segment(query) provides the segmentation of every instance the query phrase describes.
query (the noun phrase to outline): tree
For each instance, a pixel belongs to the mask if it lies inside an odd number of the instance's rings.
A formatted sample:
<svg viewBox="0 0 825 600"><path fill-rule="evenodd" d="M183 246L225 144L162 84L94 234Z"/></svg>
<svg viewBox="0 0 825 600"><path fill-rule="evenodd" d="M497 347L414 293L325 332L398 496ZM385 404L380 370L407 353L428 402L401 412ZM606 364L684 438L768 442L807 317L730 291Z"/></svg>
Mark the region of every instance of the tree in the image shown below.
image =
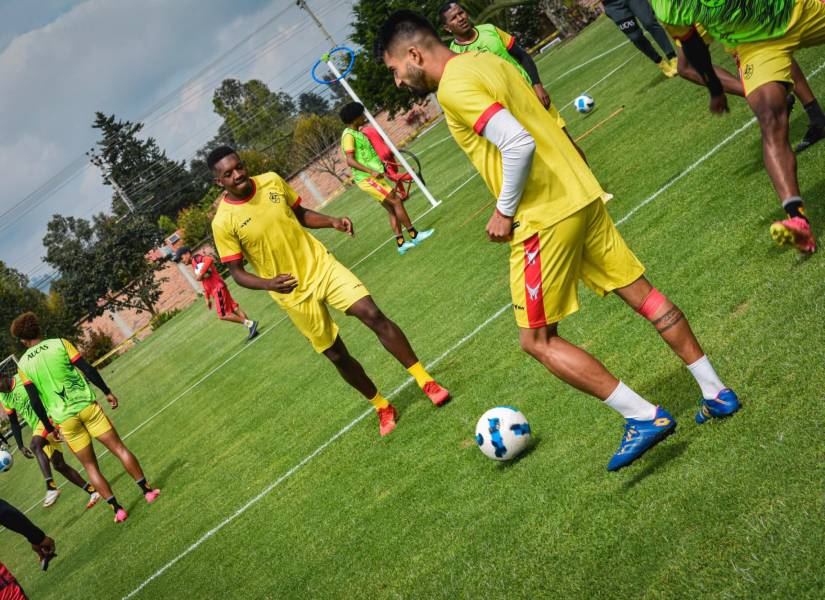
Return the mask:
<svg viewBox="0 0 825 600"><path fill-rule="evenodd" d="M298 109L301 114L313 114L321 116L327 114L330 110L329 102L322 95L312 92L303 92L298 98Z"/></svg>
<svg viewBox="0 0 825 600"><path fill-rule="evenodd" d="M343 183L345 179L341 171L342 162L339 152L330 152L331 149L336 147L340 138L342 127L340 119L333 115L320 116L313 114L308 114L300 117L296 123L293 138L293 143L298 161L300 165L309 165L312 171L333 175L338 181Z"/></svg>
<svg viewBox="0 0 825 600"><path fill-rule="evenodd" d="M46 261L60 271L61 277L55 284L55 290L63 295L71 313L78 315L98 316L110 310L131 309L156 315L155 305L160 297L160 285L165 280L156 275L163 267L162 262L149 259L145 248L154 248L161 242L158 230L147 218L140 216L122 219L101 214L94 217L93 222L55 214L49 223L43 243L47 250Z"/></svg>
<svg viewBox="0 0 825 600"><path fill-rule="evenodd" d="M347 80L371 111L387 110L391 118L401 112L408 110L418 99L407 91L396 87L388 70L384 65L381 57L374 56L373 49L376 33L389 14L395 10L410 7L404 0L360 0L353 5L354 18L352 40L364 50L356 56L352 77ZM436 14L443 0L426 0L418 3L417 9L432 19Z"/></svg>
<svg viewBox="0 0 825 600"><path fill-rule="evenodd" d="M574 0L539 0L538 5L541 12L554 26L561 37L569 37L575 34L583 28L589 21L593 14L592 10L584 7Z"/></svg>
<svg viewBox="0 0 825 600"><path fill-rule="evenodd" d="M188 246L196 246L210 235L210 219L208 214L209 210L205 209L198 205L193 205L182 210L178 215L178 223L183 232L183 241Z"/></svg>
<svg viewBox="0 0 825 600"><path fill-rule="evenodd" d="M104 163L110 172L104 175L104 184L111 185L112 179L121 187L140 211L148 215L153 222L162 214L173 217L182 206L186 206L197 199L202 191L192 175L185 168L183 163L169 159L153 138L141 139L137 136L143 128L142 124L116 120L115 116L97 112L93 128L100 130L101 138L97 144ZM127 214L128 208L116 192L113 197L112 208L115 215L119 217Z"/></svg>
<svg viewBox="0 0 825 600"><path fill-rule="evenodd" d="M23 274L0 261L0 358L4 358L10 354L18 354L22 348L9 332L11 322L20 314L27 311L35 312L39 317L44 334L49 337L63 337L77 339L78 331L62 297L53 289L48 295L30 286L28 278Z"/></svg>
<svg viewBox="0 0 825 600"><path fill-rule="evenodd" d="M197 185L199 185L202 193L206 192L212 185L213 176L207 166L206 161L208 154L215 148L221 146L229 146L234 148L238 147L238 143L225 121L219 127L218 131L214 137L201 148L197 152L195 156L190 162L190 172Z"/></svg>
<svg viewBox="0 0 825 600"><path fill-rule="evenodd" d="M166 215L161 215L158 220L158 228L162 236L167 237L174 233L178 228L177 224L169 217Z"/></svg>
<svg viewBox="0 0 825 600"><path fill-rule="evenodd" d="M371 110L387 110L391 118L401 112L407 111L419 100L406 90L398 89L380 57L374 56L373 49L375 34L390 12L402 8L409 8L409 3L402 0L360 0L353 5L354 18L352 41L364 48L356 59L350 84ZM528 20L531 14L535 20L537 0L463 0L462 4L476 23L492 23L508 31L511 22L518 15L520 21ZM415 8L429 18L441 35L445 33L441 27L438 11L445 0L425 0L418 3ZM531 45L542 38L540 31L537 39L519 39L521 45ZM524 34L524 29L518 29L515 33Z"/></svg>

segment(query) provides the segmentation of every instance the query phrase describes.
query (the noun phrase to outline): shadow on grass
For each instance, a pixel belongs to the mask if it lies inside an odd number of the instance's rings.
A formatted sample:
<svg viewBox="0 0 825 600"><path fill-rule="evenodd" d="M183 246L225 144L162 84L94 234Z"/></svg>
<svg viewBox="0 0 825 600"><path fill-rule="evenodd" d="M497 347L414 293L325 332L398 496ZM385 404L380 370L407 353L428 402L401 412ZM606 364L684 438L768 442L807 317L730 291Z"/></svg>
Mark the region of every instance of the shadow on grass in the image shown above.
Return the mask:
<svg viewBox="0 0 825 600"><path fill-rule="evenodd" d="M625 489L631 489L643 481L668 462L677 458L683 454L691 443L691 439L683 439L674 443L659 445L650 450L641 460L645 461L645 466L629 480L624 483Z"/></svg>
<svg viewBox="0 0 825 600"><path fill-rule="evenodd" d="M508 461L499 462L497 466L498 469L508 469L515 466L534 452L541 441L541 436L536 435L533 436L527 448L520 454L516 457Z"/></svg>
<svg viewBox="0 0 825 600"><path fill-rule="evenodd" d="M150 486L161 489L165 487L171 473L178 469L183 463L182 459L178 458L173 461L165 465L164 469L158 473L146 477ZM129 513L139 504L145 504L145 500L140 496L136 496L129 504L126 508ZM121 472L125 475L125 470Z"/></svg>

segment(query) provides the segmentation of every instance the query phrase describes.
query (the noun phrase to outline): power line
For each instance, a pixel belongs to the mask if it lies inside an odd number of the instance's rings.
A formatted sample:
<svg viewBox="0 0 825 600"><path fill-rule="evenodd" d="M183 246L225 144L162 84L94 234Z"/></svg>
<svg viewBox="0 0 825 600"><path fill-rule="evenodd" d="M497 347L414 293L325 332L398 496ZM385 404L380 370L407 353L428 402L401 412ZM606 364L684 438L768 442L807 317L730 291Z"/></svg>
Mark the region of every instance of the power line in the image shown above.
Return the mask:
<svg viewBox="0 0 825 600"><path fill-rule="evenodd" d="M57 174L56 174L4 213L0 217L4 216L23 204L29 202L27 207L23 212L18 214L14 218L5 220L0 226L0 232L4 231L21 219L30 213L38 206L62 189L81 174L83 170L89 167L89 163L83 164L85 157L77 159L65 167ZM52 182L71 169L77 169L65 179L47 191L43 191ZM134 182L134 178L132 181L121 184L125 187ZM39 194L41 194L39 198L33 202L29 201ZM190 154L187 158L193 157L197 152ZM285 43L290 38L286 38L280 42ZM165 114L171 114L172 111ZM293 80L297 79L297 75Z"/></svg>
<svg viewBox="0 0 825 600"><path fill-rule="evenodd" d="M66 165L63 169L51 177L19 202L5 211L0 217L7 215L31 198L42 192L38 201L29 204L23 212L17 215L13 219L4 221L0 226L0 231L5 230L28 214L44 201L62 189L81 174L91 165L83 158L79 158ZM284 14L288 9L284 9L263 25L209 64L167 96L172 96L220 63L228 55L261 31L278 16ZM263 48L240 60L236 60L228 68L243 68L252 63L261 55L286 42L299 33L305 27L298 27L275 43L270 42ZM177 164L176 160L172 167L141 186L138 190L143 191L152 183L172 172ZM280 88L283 89L293 84L304 74L300 71ZM292 94L297 98L297 94L317 90L321 85L316 85L303 88ZM158 103L145 113L148 116L169 102L165 98L163 102ZM197 133L177 146L183 148L196 138ZM152 123L156 123L175 111L168 111L155 119ZM263 107L241 124L253 119L268 107ZM221 119L216 119L199 130L198 134L211 125L219 123ZM201 150L199 149L184 157L184 161L195 156ZM128 185L139 179L143 173L123 186ZM330 12L334 6L320 12ZM181 109L186 103L182 103L177 110ZM182 187L174 191L173 194L179 192ZM188 97L186 102L191 102L192 98ZM61 177L66 178L55 184ZM289 118L285 118L282 122L286 122ZM202 94L211 91L207 89ZM40 267L35 267L33 273ZM152 207L160 204L156 202ZM54 186L48 191L50 185ZM165 200L173 196L169 195Z"/></svg>

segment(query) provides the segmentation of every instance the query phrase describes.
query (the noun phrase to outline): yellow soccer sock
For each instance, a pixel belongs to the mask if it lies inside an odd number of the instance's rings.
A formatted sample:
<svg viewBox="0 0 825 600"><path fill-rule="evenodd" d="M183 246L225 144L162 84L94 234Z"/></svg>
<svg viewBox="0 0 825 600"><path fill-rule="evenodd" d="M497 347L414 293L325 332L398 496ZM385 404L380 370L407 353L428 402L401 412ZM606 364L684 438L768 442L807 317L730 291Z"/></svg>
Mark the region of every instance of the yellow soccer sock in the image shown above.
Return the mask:
<svg viewBox="0 0 825 600"><path fill-rule="evenodd" d="M416 381L417 385L422 389L426 383L433 381L433 377L426 371L421 362L418 362L413 365L407 369L409 373Z"/></svg>
<svg viewBox="0 0 825 600"><path fill-rule="evenodd" d="M383 409L389 405L389 402L384 398L380 392L377 392L374 398L370 399L369 401L375 408L377 410Z"/></svg>

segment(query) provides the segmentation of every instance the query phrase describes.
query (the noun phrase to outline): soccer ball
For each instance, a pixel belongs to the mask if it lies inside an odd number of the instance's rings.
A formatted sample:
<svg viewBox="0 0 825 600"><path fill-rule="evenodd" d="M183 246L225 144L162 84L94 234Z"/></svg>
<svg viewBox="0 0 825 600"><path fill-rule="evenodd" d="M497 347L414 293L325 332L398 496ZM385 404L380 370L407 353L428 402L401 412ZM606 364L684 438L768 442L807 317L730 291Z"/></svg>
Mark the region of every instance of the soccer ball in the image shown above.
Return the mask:
<svg viewBox="0 0 825 600"><path fill-rule="evenodd" d="M508 406L499 406L486 411L479 420L476 429L476 441L481 451L488 457L494 460L502 461L511 460L520 454L528 445L531 433L530 427L524 415L515 408Z"/></svg>
<svg viewBox="0 0 825 600"><path fill-rule="evenodd" d="M199 276L203 273L204 269L204 263L200 263L196 265L195 270L195 274Z"/></svg>
<svg viewBox="0 0 825 600"><path fill-rule="evenodd" d="M589 113L593 108L595 104L594 100L590 95L582 94L574 100L574 106L577 111L584 114Z"/></svg>
<svg viewBox="0 0 825 600"><path fill-rule="evenodd" d="M6 450L0 449L0 472L5 472L9 470L12 466L13 462L13 458L11 454Z"/></svg>

